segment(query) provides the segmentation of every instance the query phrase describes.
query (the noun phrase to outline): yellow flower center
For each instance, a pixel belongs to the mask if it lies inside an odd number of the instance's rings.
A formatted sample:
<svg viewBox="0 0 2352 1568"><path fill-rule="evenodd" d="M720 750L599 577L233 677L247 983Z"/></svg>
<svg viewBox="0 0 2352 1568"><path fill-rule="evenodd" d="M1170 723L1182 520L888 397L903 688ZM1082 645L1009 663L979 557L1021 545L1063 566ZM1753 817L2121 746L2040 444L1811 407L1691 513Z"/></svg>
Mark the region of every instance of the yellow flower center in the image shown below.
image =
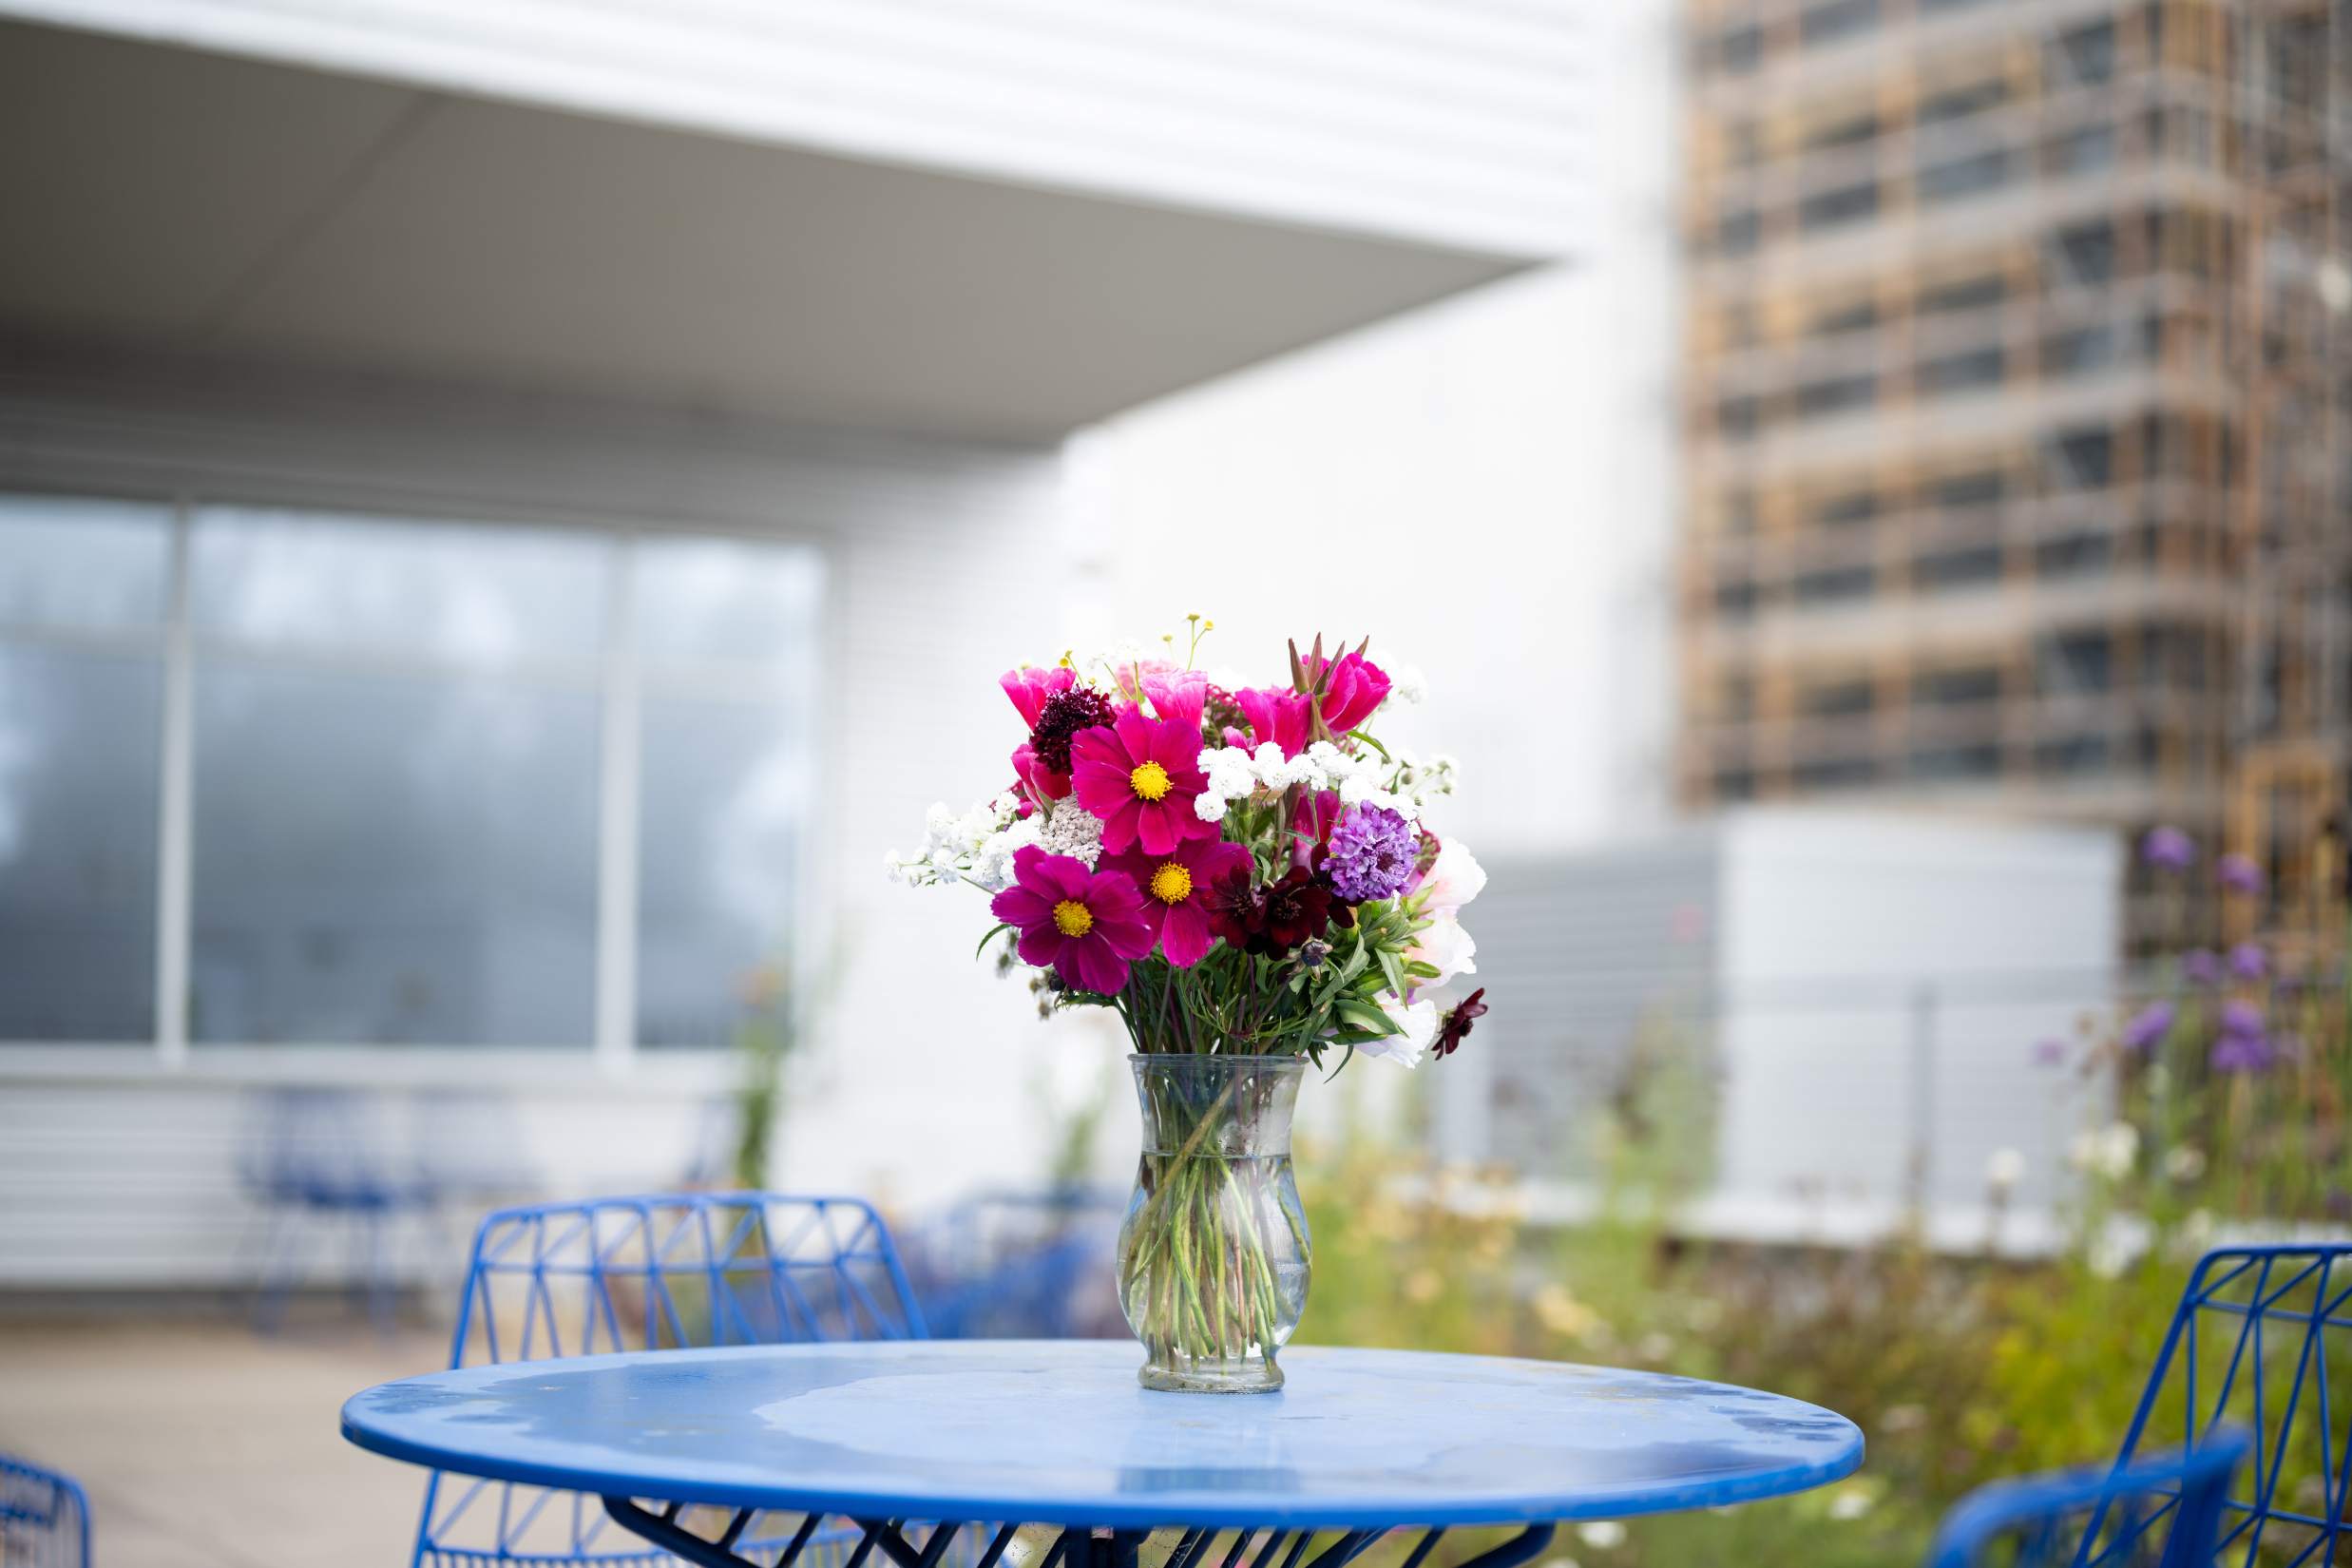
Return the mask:
<svg viewBox="0 0 2352 1568"><path fill-rule="evenodd" d="M1173 784L1165 768L1156 761L1147 761L1133 769L1130 775L1131 785L1138 797L1148 802L1156 802L1168 795Z"/></svg>
<svg viewBox="0 0 2352 1568"><path fill-rule="evenodd" d="M1171 861L1158 866L1150 880L1149 890L1153 896L1169 905L1184 901L1191 895L1194 884L1188 870L1180 864Z"/></svg>
<svg viewBox="0 0 2352 1568"><path fill-rule="evenodd" d="M1090 931L1094 924L1093 916L1085 905L1078 901L1065 899L1057 903L1053 910L1053 919L1060 932L1069 938L1082 937Z"/></svg>

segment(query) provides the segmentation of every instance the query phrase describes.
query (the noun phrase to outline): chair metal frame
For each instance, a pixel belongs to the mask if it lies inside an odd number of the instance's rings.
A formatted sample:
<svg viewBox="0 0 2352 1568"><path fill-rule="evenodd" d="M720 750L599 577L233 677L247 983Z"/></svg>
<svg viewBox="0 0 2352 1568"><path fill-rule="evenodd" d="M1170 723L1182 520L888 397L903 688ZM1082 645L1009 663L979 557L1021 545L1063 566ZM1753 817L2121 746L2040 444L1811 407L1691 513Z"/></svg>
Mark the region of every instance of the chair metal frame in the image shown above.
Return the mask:
<svg viewBox="0 0 2352 1568"><path fill-rule="evenodd" d="M0 1562L30 1568L90 1568L92 1533L89 1502L84 1487L71 1477L6 1454L0 1454Z"/></svg>
<svg viewBox="0 0 2352 1568"><path fill-rule="evenodd" d="M2352 1359L2352 1242L2232 1246L2208 1252L2191 1272L2118 1454L2118 1465L2134 1459L2177 1381L2184 1426L2178 1440L2189 1447L2202 1446L2226 1421L2249 1427L2252 1445L2244 1489L2228 1497L2214 1560L2241 1550L2237 1562L2252 1568L2266 1533L2279 1523L2313 1532L2310 1541L2288 1557L2272 1550L2284 1568L2352 1556L2352 1521L2345 1515L2352 1485L2352 1393L2333 1395L2328 1361L2331 1341L2339 1353ZM2307 1444L2316 1434L2323 1509L2318 1516L2282 1503L2281 1485L2299 1433ZM2220 1370L2200 1387L2201 1361L2220 1360Z"/></svg>
<svg viewBox="0 0 2352 1568"><path fill-rule="evenodd" d="M890 1234L880 1215L861 1198L765 1193L641 1195L520 1206L491 1212L477 1229L451 1348L451 1368L621 1350L836 1340L927 1338L926 1324ZM605 1507L595 1498L436 1473L429 1480L415 1540L414 1568L507 1563L657 1564L670 1556L608 1528ZM767 1555L784 1550L813 1564L839 1557L855 1535L794 1519L759 1531L747 1519L736 1526L740 1551ZM489 1546L458 1544L455 1528L494 1505ZM560 1501L558 1550L532 1541Z"/></svg>
<svg viewBox="0 0 2352 1568"><path fill-rule="evenodd" d="M1997 1482L1965 1497L1945 1515L1926 1560L1926 1568L2119 1568L2128 1563L2156 1568L2202 1568L2211 1561L2226 1508L2229 1482L2253 1444L2247 1432L2231 1429L2210 1434L2204 1444L2132 1463Z"/></svg>

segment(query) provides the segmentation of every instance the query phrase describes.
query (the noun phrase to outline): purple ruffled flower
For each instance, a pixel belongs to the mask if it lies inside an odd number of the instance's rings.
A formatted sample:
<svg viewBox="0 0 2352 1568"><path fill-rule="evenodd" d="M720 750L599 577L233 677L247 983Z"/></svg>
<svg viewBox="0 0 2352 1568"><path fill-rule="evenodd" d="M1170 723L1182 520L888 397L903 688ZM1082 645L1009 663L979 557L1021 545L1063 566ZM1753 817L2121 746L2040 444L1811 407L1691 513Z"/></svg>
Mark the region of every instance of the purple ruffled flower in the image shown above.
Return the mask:
<svg viewBox="0 0 2352 1568"><path fill-rule="evenodd" d="M2159 826L2150 831L2142 840L2141 859L2151 867L2172 870L2185 870L2193 862L2195 851L2193 843L2182 830L2167 826Z"/></svg>
<svg viewBox="0 0 2352 1568"><path fill-rule="evenodd" d="M2126 1023L2119 1037L2119 1042L2125 1050L2143 1054L2160 1042L2170 1030L2174 1020L2175 1009L2170 1002L2158 1001L2149 1004Z"/></svg>
<svg viewBox="0 0 2352 1568"><path fill-rule="evenodd" d="M2263 872L2254 861L2247 856L2233 853L2221 856L2215 867L2217 879L2224 889L2232 893L2252 894L2260 892L2264 884Z"/></svg>
<svg viewBox="0 0 2352 1568"><path fill-rule="evenodd" d="M1359 804L1345 811L1328 839L1328 857L1320 870L1324 880L1342 899L1351 904L1394 897L1405 889L1414 873L1417 846L1413 826L1396 811Z"/></svg>
<svg viewBox="0 0 2352 1568"><path fill-rule="evenodd" d="M2221 961L2209 949L2198 948L2184 954L2181 960L2182 977L2191 985L2209 987L2219 983L2223 972Z"/></svg>
<svg viewBox="0 0 2352 1568"><path fill-rule="evenodd" d="M2238 944L2230 949L2228 962L2230 973L2239 979L2252 981L2262 980L2267 972L2267 957L2264 948L2257 943L2249 941Z"/></svg>

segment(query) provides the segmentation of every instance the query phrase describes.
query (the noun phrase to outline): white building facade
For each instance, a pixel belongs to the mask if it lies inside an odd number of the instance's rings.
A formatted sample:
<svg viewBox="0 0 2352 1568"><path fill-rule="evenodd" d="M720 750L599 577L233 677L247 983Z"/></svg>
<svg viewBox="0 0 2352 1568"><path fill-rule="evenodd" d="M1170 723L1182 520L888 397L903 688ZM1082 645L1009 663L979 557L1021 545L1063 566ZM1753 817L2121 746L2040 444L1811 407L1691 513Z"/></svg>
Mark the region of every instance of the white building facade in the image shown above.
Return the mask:
<svg viewBox="0 0 2352 1568"><path fill-rule="evenodd" d="M16 220L0 258L0 1288L230 1283L248 1273L256 1102L300 1088L386 1090L419 1123L461 1099L495 1103L487 1141L535 1187L603 1191L707 1175L709 1106L733 1087L739 992L780 966L818 997L819 1028L796 1060L775 1180L913 1201L1038 1174L1041 1087L1065 1050L968 952L977 908L889 887L879 866L932 802L985 795L1014 736L988 678L1076 620L1063 438L1154 398L1569 255L1586 220L1588 24L1566 4L1002 0L947 12L909 4L511 5L0 0L0 198Z"/></svg>

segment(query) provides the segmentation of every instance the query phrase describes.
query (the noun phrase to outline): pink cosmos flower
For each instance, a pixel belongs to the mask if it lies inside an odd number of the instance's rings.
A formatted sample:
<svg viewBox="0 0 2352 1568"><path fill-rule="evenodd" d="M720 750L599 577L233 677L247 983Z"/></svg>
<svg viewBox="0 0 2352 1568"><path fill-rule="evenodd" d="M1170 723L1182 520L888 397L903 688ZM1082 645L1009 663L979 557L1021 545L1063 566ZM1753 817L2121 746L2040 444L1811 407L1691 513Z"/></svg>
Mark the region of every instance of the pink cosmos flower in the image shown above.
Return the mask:
<svg viewBox="0 0 2352 1568"><path fill-rule="evenodd" d="M1185 840L1218 837L1219 825L1200 819L1193 804L1207 783L1197 764L1202 740L1197 721L1146 719L1138 709L1125 708L1112 725L1083 731L1072 739L1072 791L1082 807L1104 821L1103 842L1106 852L1120 853L1138 844L1147 854L1167 855Z"/></svg>
<svg viewBox="0 0 2352 1568"><path fill-rule="evenodd" d="M1176 967L1192 967L1214 943L1206 902L1213 886L1236 871L1247 872L1252 865L1251 851L1243 845L1220 841L1189 840L1178 845L1170 854L1155 855L1134 851L1105 857L1103 865L1128 873L1141 890L1144 916L1159 938L1162 954Z"/></svg>
<svg viewBox="0 0 2352 1568"><path fill-rule="evenodd" d="M1142 684L1156 714L1162 720L1189 724L1195 732L1200 728L1209 690L1208 678L1202 671L1146 672Z"/></svg>
<svg viewBox="0 0 2352 1568"><path fill-rule="evenodd" d="M990 905L997 918L1019 930L1017 948L1023 961L1037 967L1053 966L1067 985L1082 990L1114 996L1125 986L1131 964L1149 953L1156 938L1157 922L1145 915L1143 895L1131 876L1116 870L1092 871L1076 856L1051 855L1029 844L1015 851L1015 885L997 894Z"/></svg>

